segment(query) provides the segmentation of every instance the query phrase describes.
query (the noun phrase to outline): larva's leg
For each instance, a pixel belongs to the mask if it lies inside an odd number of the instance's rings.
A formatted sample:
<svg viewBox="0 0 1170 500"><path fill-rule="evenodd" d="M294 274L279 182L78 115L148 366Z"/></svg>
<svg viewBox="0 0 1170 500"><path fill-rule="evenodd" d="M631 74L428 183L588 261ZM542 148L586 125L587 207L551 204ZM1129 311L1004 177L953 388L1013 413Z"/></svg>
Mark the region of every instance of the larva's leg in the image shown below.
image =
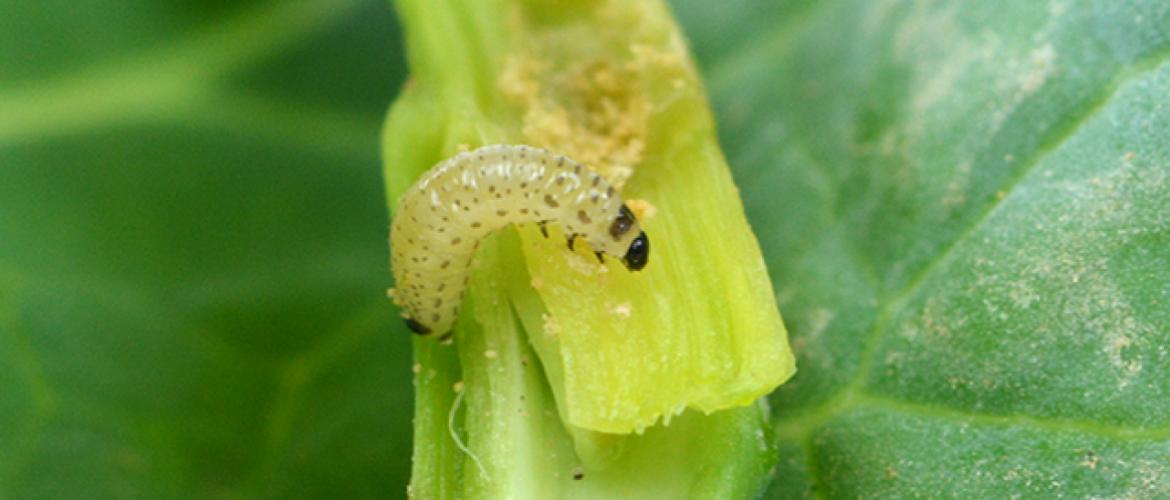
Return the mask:
<svg viewBox="0 0 1170 500"><path fill-rule="evenodd" d="M546 220L544 221L540 221L537 223L543 236L548 239L549 235L547 229L547 225L548 221Z"/></svg>
<svg viewBox="0 0 1170 500"><path fill-rule="evenodd" d="M594 251L595 255L601 264L604 264L605 262L603 254L601 251Z"/></svg>
<svg viewBox="0 0 1170 500"><path fill-rule="evenodd" d="M574 246L575 240L585 235L578 233L574 233L568 237L567 245L569 250L572 251L574 250Z"/></svg>

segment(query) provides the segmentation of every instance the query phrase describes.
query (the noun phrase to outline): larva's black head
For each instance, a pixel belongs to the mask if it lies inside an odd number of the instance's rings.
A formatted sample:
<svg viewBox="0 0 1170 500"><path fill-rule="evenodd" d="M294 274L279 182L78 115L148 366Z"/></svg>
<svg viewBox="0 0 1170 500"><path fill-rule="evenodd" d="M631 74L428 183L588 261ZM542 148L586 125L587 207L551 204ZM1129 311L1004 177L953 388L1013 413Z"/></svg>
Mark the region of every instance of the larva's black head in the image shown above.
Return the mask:
<svg viewBox="0 0 1170 500"><path fill-rule="evenodd" d="M416 334L421 335L427 335L431 333L430 329L416 320L412 318L406 318L405 322L409 329Z"/></svg>
<svg viewBox="0 0 1170 500"><path fill-rule="evenodd" d="M625 255L622 260L627 268L634 271L640 270L646 265L650 249L649 242L645 232L640 232L636 239L631 243Z"/></svg>

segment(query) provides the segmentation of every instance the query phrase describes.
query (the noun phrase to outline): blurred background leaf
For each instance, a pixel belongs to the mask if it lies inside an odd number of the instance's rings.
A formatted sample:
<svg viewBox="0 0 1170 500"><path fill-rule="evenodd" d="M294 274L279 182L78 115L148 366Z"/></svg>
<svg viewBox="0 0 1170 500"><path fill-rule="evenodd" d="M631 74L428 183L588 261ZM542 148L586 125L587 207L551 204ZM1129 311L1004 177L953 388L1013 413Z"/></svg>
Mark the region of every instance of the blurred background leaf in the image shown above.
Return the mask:
<svg viewBox="0 0 1170 500"><path fill-rule="evenodd" d="M379 1L211 2L202 1L4 2L0 6L0 314L0 497L363 496L402 494L409 471L411 396L408 341L388 302L387 221L379 165L378 132L386 107L406 76L399 36L389 5Z"/></svg>
<svg viewBox="0 0 1170 500"><path fill-rule="evenodd" d="M782 456L772 496L1163 497L1170 495L1170 142L1170 7L1165 1L950 2L843 0L787 3L762 13L741 5L686 3L679 10L705 68L725 147L763 247L798 358L798 374L772 397Z"/></svg>
<svg viewBox="0 0 1170 500"><path fill-rule="evenodd" d="M1159 496L1170 494L1170 130L1170 6L1158 1L978 2L826 1L732 2L673 1L707 79L727 152L770 267L799 359L799 375L772 398L783 455L771 495L988 494ZM377 0L32 2L0 2L0 497L361 497L402 495L409 469L411 399L409 341L387 300L387 218L378 162L378 132L385 109L406 77L399 32L389 5Z"/></svg>

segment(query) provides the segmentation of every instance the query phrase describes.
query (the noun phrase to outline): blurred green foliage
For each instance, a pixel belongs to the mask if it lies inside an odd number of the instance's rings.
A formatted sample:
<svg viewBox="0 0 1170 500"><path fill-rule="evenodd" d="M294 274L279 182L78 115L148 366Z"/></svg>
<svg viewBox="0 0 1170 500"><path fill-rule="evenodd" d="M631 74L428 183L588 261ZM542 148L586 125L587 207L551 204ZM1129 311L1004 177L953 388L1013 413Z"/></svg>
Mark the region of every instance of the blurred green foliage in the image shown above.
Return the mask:
<svg viewBox="0 0 1170 500"><path fill-rule="evenodd" d="M386 109L405 77L400 38L390 6L378 1L313 0L306 2L3 2L0 7L0 289L0 497L365 496L402 494L409 474L411 397L409 341L388 301L387 220L379 164L378 132Z"/></svg>
<svg viewBox="0 0 1170 500"><path fill-rule="evenodd" d="M801 371L772 398L782 457L771 492L777 496L827 495L1170 496L1170 166L1170 7L1161 1L939 2L845 0L770 2L675 2L707 78L725 147L771 270ZM273 2L11 1L0 2L0 497L243 497L398 496L406 483L410 457L409 341L383 295L389 279L377 135L385 109L404 80L401 42L389 6L380 1L332 0Z"/></svg>

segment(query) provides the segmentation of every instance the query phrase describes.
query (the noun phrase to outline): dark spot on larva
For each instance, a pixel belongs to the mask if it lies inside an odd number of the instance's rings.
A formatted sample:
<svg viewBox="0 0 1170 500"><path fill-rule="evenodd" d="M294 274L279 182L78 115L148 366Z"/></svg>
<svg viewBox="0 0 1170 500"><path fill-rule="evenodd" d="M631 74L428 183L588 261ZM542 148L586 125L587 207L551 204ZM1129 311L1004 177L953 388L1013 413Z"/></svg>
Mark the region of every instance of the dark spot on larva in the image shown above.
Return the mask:
<svg viewBox="0 0 1170 500"><path fill-rule="evenodd" d="M556 180L556 184L559 186L563 185L565 180L565 177L563 176L558 176Z"/></svg>
<svg viewBox="0 0 1170 500"><path fill-rule="evenodd" d="M562 157L559 157L557 163L558 167L563 166L564 163L566 159L564 156L560 156Z"/></svg>
<svg viewBox="0 0 1170 500"><path fill-rule="evenodd" d="M489 194L490 193L494 193L496 188L495 187L494 185L490 185L488 189Z"/></svg>
<svg viewBox="0 0 1170 500"><path fill-rule="evenodd" d="M579 210L577 215L579 219L582 223L587 225L592 222L590 218L587 213L583 210Z"/></svg>
<svg viewBox="0 0 1170 500"><path fill-rule="evenodd" d="M477 158L479 162L483 162L484 161L484 157L481 153Z"/></svg>
<svg viewBox="0 0 1170 500"><path fill-rule="evenodd" d="M580 163L574 165L574 173L579 175L582 167Z"/></svg>
<svg viewBox="0 0 1170 500"><path fill-rule="evenodd" d="M480 202L479 198L478 197L474 197L472 201L473 201L473 204L479 204Z"/></svg>
<svg viewBox="0 0 1170 500"><path fill-rule="evenodd" d="M450 260L445 260L441 263L440 268L441 269L446 269L450 264L451 263Z"/></svg>
<svg viewBox="0 0 1170 500"><path fill-rule="evenodd" d="M592 181L591 183L592 187L596 187L599 185L601 178L597 174L593 174L592 177Z"/></svg>
<svg viewBox="0 0 1170 500"><path fill-rule="evenodd" d="M502 199L503 195L504 194L498 193L496 193L495 196L496 199Z"/></svg>
<svg viewBox="0 0 1170 500"><path fill-rule="evenodd" d="M438 323L440 320L440 314L436 313L432 315L432 320L434 323Z"/></svg>
<svg viewBox="0 0 1170 500"><path fill-rule="evenodd" d="M598 193L593 193L590 197L591 201L593 204L597 204L599 202L600 196Z"/></svg>
<svg viewBox="0 0 1170 500"><path fill-rule="evenodd" d="M518 210L520 214L528 214L529 212L530 211L526 208L522 208Z"/></svg>
<svg viewBox="0 0 1170 500"><path fill-rule="evenodd" d="M583 470L579 468L574 468L572 476L574 480L582 480L585 476Z"/></svg>
<svg viewBox="0 0 1170 500"><path fill-rule="evenodd" d="M544 198L545 203L549 206L553 208L555 208L559 207L559 203L550 195L546 194Z"/></svg>
<svg viewBox="0 0 1170 500"><path fill-rule="evenodd" d="M448 222L450 221L448 217L446 216L444 216L440 219L444 222Z"/></svg>
<svg viewBox="0 0 1170 500"><path fill-rule="evenodd" d="M469 212L470 210L470 206L464 206L463 209L465 212Z"/></svg>
<svg viewBox="0 0 1170 500"><path fill-rule="evenodd" d="M460 242L461 244L461 238L457 237L456 237L451 240L451 245L458 245Z"/></svg>
<svg viewBox="0 0 1170 500"><path fill-rule="evenodd" d="M442 299L440 298L436 298L434 302L434 306L433 307L437 309L437 308L441 307L442 303Z"/></svg>
<svg viewBox="0 0 1170 500"><path fill-rule="evenodd" d="M618 240L631 229L636 220L633 214L627 206L623 204L620 209L618 215L610 225L609 232L615 241Z"/></svg>
<svg viewBox="0 0 1170 500"><path fill-rule="evenodd" d="M474 223L473 221L470 225L471 228L480 228L482 224L480 222L476 221Z"/></svg>
<svg viewBox="0 0 1170 500"><path fill-rule="evenodd" d="M522 182L519 187L522 189L526 189L527 187L527 182Z"/></svg>
<svg viewBox="0 0 1170 500"><path fill-rule="evenodd" d="M609 188L608 186L606 193L606 197L613 197L615 193L614 187L610 186Z"/></svg>
<svg viewBox="0 0 1170 500"><path fill-rule="evenodd" d="M502 217L507 215L507 210L497 210L497 212L496 212L498 216Z"/></svg>

